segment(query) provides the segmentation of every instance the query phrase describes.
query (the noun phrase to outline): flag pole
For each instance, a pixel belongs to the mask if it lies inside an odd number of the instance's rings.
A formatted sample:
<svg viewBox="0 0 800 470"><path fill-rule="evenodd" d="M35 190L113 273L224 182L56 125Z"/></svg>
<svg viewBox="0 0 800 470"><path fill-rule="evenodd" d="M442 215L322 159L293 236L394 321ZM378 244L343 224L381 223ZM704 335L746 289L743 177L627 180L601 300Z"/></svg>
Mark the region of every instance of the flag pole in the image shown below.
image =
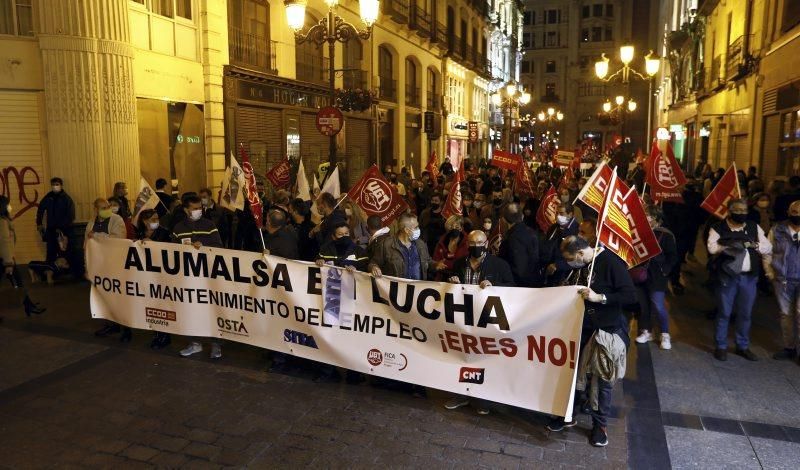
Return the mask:
<svg viewBox="0 0 800 470"><path fill-rule="evenodd" d="M737 195L738 195L738 199L742 198L741 192L741 188L739 183L738 174L735 161L732 162L732 167L734 171Z"/></svg>
<svg viewBox="0 0 800 470"><path fill-rule="evenodd" d="M607 216L608 210L608 206L611 202L613 191L615 187L617 178L617 168L615 167L612 172L612 178L607 188L607 193L601 216L596 229L596 241L593 250L593 256L587 280L587 288L590 288L595 262L596 253L599 243L600 232Z"/></svg>

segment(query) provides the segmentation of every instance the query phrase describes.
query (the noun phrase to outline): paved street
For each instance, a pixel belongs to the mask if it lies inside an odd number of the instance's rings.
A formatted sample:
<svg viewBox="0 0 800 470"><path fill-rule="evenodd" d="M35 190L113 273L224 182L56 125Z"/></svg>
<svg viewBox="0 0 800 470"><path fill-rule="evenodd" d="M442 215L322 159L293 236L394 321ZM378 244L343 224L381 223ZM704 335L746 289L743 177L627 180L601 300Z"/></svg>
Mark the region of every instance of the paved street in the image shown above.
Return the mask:
<svg viewBox="0 0 800 470"><path fill-rule="evenodd" d="M169 349L155 353L148 348L149 334L134 334L133 343L121 344L115 338L99 339L91 336L98 323L89 319L87 285L74 283L34 288L35 297L50 309L44 316L26 319L20 309L3 308L0 342L0 466L8 468L75 467L215 467L294 468L311 465L327 467L532 468L795 468L800 458L800 365L766 359L778 345L772 298L759 299L753 349L763 360L754 364L732 355L726 363L715 362L709 352L710 323L703 312L711 307L699 272L687 278L688 295L672 300L674 349L666 353L653 345L631 349L626 380L616 391L609 447L597 449L588 445L589 418L581 415L578 427L558 435L546 432L544 416L496 404L489 416L479 416L469 407L450 412L441 407L447 396L432 390L427 400L369 385L315 385L306 372L289 375L268 374L262 352L241 345L225 345L223 361L211 362L204 354L187 360L176 355L185 342L179 337Z"/></svg>

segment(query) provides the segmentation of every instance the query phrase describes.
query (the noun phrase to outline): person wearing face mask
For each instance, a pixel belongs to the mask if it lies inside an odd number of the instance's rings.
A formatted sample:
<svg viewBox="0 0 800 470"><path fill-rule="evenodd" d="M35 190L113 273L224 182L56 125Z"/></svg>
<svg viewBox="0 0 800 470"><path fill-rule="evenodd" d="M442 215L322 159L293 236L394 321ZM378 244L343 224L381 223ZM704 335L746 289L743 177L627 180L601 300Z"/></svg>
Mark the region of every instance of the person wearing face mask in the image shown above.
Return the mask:
<svg viewBox="0 0 800 470"><path fill-rule="evenodd" d="M185 245L191 245L196 249L203 247L224 248L218 229L210 219L204 218L201 198L195 194L184 196L182 205L185 217L175 225L169 239L174 243L179 243ZM193 339L188 346L180 351L180 356L187 357L202 351L202 346L199 341ZM222 355L220 344L216 342L211 342L210 359L220 359Z"/></svg>
<svg viewBox="0 0 800 470"><path fill-rule="evenodd" d="M405 197L406 195L406 188L404 184L398 180L397 174L393 173L384 174L389 181L390 185L394 187L400 196Z"/></svg>
<svg viewBox="0 0 800 470"><path fill-rule="evenodd" d="M589 411L593 424L589 439L591 446L602 447L608 444L606 428L611 406L613 386L624 372L626 351L629 344L628 323L624 315L623 306L636 303L636 292L625 262L611 252L600 248L597 252L584 240L576 236L567 236L560 246L561 255L571 269L568 279L574 276L576 285L582 285L594 263L590 287L579 288L578 293L583 299L585 311L581 335L581 361L577 378L579 390L585 390L589 398ZM547 427L550 431L558 432L578 424L574 416L570 423L559 417L553 418ZM596 375L591 382L587 382L587 374ZM594 366L600 363L606 364L599 371Z"/></svg>
<svg viewBox="0 0 800 470"><path fill-rule="evenodd" d="M445 280L451 273L456 260L466 256L467 252L467 238L466 234L463 230L463 217L454 214L445 221L445 233L439 240L434 251L433 259L436 264L437 276L436 280Z"/></svg>
<svg viewBox="0 0 800 470"><path fill-rule="evenodd" d="M482 207L480 214L482 218L491 218L495 223L499 222L504 204L503 193L502 188L496 187L491 193L491 199L487 204Z"/></svg>
<svg viewBox="0 0 800 470"><path fill-rule="evenodd" d="M136 230L132 223L130 218L126 218L121 216L125 225L126 231L126 238L132 240L136 240ZM119 214L121 208L120 201L113 197L108 199L109 205L111 210L113 214Z"/></svg>
<svg viewBox="0 0 800 470"><path fill-rule="evenodd" d="M546 233L543 241L541 254L542 258L541 262L544 267L544 276L548 285L558 285L566 273L569 269L562 256L560 248L562 241L569 236L577 236L578 232L578 223L573 216L574 211L573 206L569 203L560 202L557 211L556 222L550 227Z"/></svg>
<svg viewBox="0 0 800 470"><path fill-rule="evenodd" d="M117 214L124 219L130 219L131 215L130 206L130 202L127 198L128 192L126 183L122 182L116 182L113 189L113 193L109 200L113 199L119 202L119 210Z"/></svg>
<svg viewBox="0 0 800 470"><path fill-rule="evenodd" d="M366 221L366 215L362 209L357 205L346 199L341 205L345 213L347 221L352 237L356 244L366 249L370 238L369 232Z"/></svg>
<svg viewBox="0 0 800 470"><path fill-rule="evenodd" d="M749 348L752 309L756 299L757 282L762 261L761 257L772 253L772 245L759 225L747 219L747 203L742 199L733 199L727 204L728 216L710 229L707 244L708 253L712 256L710 267L716 275L717 308L714 358L721 361L727 360L728 327L731 315L736 312L735 342L737 354L751 361L756 361L757 357Z"/></svg>
<svg viewBox="0 0 800 470"><path fill-rule="evenodd" d="M197 195L200 195L203 212L203 217L212 221L219 232L220 237L225 247L231 247L231 229L233 212L216 204L211 191L209 188L202 188Z"/></svg>
<svg viewBox="0 0 800 470"><path fill-rule="evenodd" d="M342 208L337 205L337 201L332 194L324 192L319 195L316 201L317 210L322 217L321 223L311 230L310 235L315 237L320 246L330 240L333 234L333 227L343 224L347 225L347 218L345 213Z"/></svg>
<svg viewBox="0 0 800 470"><path fill-rule="evenodd" d="M761 192L754 195L752 199L752 204L748 212L748 220L751 220L757 223L765 233L769 233L774 216L772 212L772 202L770 196L766 193Z"/></svg>
<svg viewBox="0 0 800 470"><path fill-rule="evenodd" d="M533 230L523 223L523 214L518 203L509 203L503 211L503 217L509 225L509 229L505 232L500 246L498 255L510 266L516 286L523 287L536 287L540 285L539 278L540 269L539 262L539 252L538 239Z"/></svg>
<svg viewBox="0 0 800 470"><path fill-rule="evenodd" d="M290 218L290 223L296 232L298 240L299 260L312 262L316 260L319 252L319 246L315 237L311 235L314 225L311 219L310 212L310 208L307 202L299 198L296 198L291 202L289 210Z"/></svg>
<svg viewBox="0 0 800 470"><path fill-rule="evenodd" d="M145 209L140 212L137 223L136 230L136 236L144 245L147 241L162 242L169 242L169 232L160 225L160 217L158 212L153 209ZM170 334L157 331L156 330L150 344L150 348L156 350L162 349L171 343L171 338ZM130 332L130 328L123 328L123 336L126 331Z"/></svg>
<svg viewBox="0 0 800 470"><path fill-rule="evenodd" d="M7 196L0 195L0 265L3 269L3 274L11 283L15 290L21 291L23 295L22 303L26 316L31 316L31 314L41 314L46 310L31 300L16 267L16 263L14 252L16 241L16 233L12 221L12 217L13 209L10 204L10 200ZM8 294L2 294L4 297Z"/></svg>
<svg viewBox="0 0 800 470"><path fill-rule="evenodd" d="M776 224L769 233L769 240L773 247L772 253L764 255L764 267L767 278L773 282L779 309L783 348L771 356L777 360L793 360L797 358L800 345L800 201L795 201L789 205L787 220Z"/></svg>
<svg viewBox="0 0 800 470"><path fill-rule="evenodd" d="M69 236L75 217L75 206L73 200L63 189L63 180L57 176L50 180L52 190L46 194L39 203L36 216L36 222L37 228L46 244L46 259L48 263L54 261L58 252L58 241L59 233Z"/></svg>
<svg viewBox="0 0 800 470"><path fill-rule="evenodd" d="M435 192L431 197L429 207L422 211L419 220L420 226L422 230L422 237L427 244L429 254L434 252L436 244L445 232L445 221L442 214L442 196Z"/></svg>
<svg viewBox="0 0 800 470"><path fill-rule="evenodd" d="M85 233L84 248L84 253L86 253L86 244L91 239L97 239L112 238L125 239L127 235L125 224L122 218L118 215L112 212L109 202L103 198L99 198L94 201L95 215L94 219L87 224L87 229ZM95 336L101 337L105 337L120 331L120 326L117 324L105 319L104 326L95 332ZM131 336L128 329L126 333L120 340L123 341L129 341Z"/></svg>
<svg viewBox="0 0 800 470"><path fill-rule="evenodd" d="M474 193L467 191L462 191L462 215L464 218L464 230L468 232L474 229L480 229L481 220L479 212L474 203L475 199Z"/></svg>
<svg viewBox="0 0 800 470"><path fill-rule="evenodd" d="M491 286L501 286L512 287L516 286L509 263L500 258L488 253L488 241L487 236L482 230L474 230L467 235L468 245L468 255L456 260L448 281L457 284L479 285L482 289ZM461 395L455 395L445 403L445 409L452 410L469 405L472 401L469 397ZM473 404L480 415L489 415L488 401L475 399Z"/></svg>
<svg viewBox="0 0 800 470"><path fill-rule="evenodd" d="M428 273L435 271L436 264L430 256L425 242L420 239L421 231L416 216L405 212L398 218L396 232L376 247L375 252L369 263L369 271L376 277L386 275L413 280L428 280Z"/></svg>
<svg viewBox="0 0 800 470"><path fill-rule="evenodd" d="M635 269L644 275L634 277L640 311L638 322L639 334L635 340L638 344L645 344L653 339L651 314L655 313L657 317L661 334L660 339L660 348L664 350L671 350L671 339L669 333L669 321L665 298L669 275L677 261L677 250L674 234L662 225L663 221L663 212L658 206L650 205L646 207L647 220L652 228L662 252L648 261L643 265L631 269L632 277Z"/></svg>

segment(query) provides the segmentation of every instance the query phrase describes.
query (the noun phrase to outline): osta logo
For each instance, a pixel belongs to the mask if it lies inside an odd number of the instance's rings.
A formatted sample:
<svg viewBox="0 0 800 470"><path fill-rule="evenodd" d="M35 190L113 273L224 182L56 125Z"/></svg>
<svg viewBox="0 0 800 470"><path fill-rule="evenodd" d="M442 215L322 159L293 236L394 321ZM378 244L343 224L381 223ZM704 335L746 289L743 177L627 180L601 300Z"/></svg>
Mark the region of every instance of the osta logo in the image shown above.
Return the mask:
<svg viewBox="0 0 800 470"><path fill-rule="evenodd" d="M484 383L485 369L481 368L461 367L459 374L459 382L465 383L482 384Z"/></svg>
<svg viewBox="0 0 800 470"><path fill-rule="evenodd" d="M249 333L245 326L242 316L239 321L226 319L221 317L217 317L217 323L219 331L224 333L228 333L240 336L249 336Z"/></svg>
<svg viewBox="0 0 800 470"><path fill-rule="evenodd" d="M381 351L377 349L371 349L367 355L367 359L369 363L373 366L377 366L381 364L383 360L383 355Z"/></svg>

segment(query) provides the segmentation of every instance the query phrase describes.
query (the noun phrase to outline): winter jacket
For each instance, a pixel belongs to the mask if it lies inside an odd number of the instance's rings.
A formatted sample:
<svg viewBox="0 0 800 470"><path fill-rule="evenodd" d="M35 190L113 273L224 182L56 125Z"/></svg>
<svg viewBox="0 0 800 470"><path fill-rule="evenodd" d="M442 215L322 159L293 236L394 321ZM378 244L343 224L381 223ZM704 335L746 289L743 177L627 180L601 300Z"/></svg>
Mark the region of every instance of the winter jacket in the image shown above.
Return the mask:
<svg viewBox="0 0 800 470"><path fill-rule="evenodd" d="M3 266L9 266L14 264L14 249L16 241L16 234L11 220L0 216L0 259L2 262Z"/></svg>
<svg viewBox="0 0 800 470"><path fill-rule="evenodd" d="M538 239L534 231L523 223L516 223L505 232L499 251L499 257L506 261L510 267L515 283L519 287L535 287L538 283L540 267Z"/></svg>
<svg viewBox="0 0 800 470"><path fill-rule="evenodd" d="M75 221L75 208L73 200L64 190L57 193L52 191L46 194L39 203L36 218L36 222L37 226L42 225L43 219L46 215L46 228L50 230L57 229L66 229Z"/></svg>

